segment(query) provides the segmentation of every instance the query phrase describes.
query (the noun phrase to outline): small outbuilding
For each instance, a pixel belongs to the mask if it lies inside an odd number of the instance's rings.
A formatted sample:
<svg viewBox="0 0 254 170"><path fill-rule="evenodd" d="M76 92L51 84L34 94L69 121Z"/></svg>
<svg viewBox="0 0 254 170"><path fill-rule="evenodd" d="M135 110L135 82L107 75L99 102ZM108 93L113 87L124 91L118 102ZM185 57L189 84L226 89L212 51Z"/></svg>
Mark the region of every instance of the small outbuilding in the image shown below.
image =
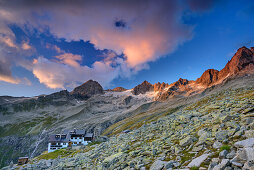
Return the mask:
<svg viewBox="0 0 254 170"><path fill-rule="evenodd" d="M29 159L27 158L29 157L19 157L18 161L18 165L20 165L27 164Z"/></svg>

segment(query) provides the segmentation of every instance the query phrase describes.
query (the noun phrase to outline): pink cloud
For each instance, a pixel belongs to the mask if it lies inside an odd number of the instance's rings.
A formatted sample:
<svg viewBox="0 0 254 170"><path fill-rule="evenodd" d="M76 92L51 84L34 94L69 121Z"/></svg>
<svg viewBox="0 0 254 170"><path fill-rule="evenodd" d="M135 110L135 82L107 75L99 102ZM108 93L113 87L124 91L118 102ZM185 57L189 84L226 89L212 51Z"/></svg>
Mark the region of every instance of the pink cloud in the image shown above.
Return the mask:
<svg viewBox="0 0 254 170"><path fill-rule="evenodd" d="M54 57L60 60L60 62L73 67L78 67L80 66L79 62L82 60L82 56L78 55L75 55L70 53L66 53L58 56L56 56Z"/></svg>

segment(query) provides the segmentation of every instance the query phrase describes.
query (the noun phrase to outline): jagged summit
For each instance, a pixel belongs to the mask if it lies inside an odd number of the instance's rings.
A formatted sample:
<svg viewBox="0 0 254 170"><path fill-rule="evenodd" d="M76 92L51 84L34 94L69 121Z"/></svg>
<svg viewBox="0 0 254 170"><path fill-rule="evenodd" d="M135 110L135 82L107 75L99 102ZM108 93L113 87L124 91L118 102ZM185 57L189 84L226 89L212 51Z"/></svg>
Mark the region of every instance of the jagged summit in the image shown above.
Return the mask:
<svg viewBox="0 0 254 170"><path fill-rule="evenodd" d="M71 95L78 96L82 98L88 98L92 96L93 95L98 94L102 94L104 93L103 90L102 86L96 81L90 80L77 87L70 93Z"/></svg>
<svg viewBox="0 0 254 170"><path fill-rule="evenodd" d="M245 47L242 47L241 49L240 47L232 58L226 65L219 73L218 78L219 80L224 78L230 75L234 75L240 72L241 71L249 71L253 69L254 62L254 58L253 47L251 48L252 50L249 49Z"/></svg>
<svg viewBox="0 0 254 170"><path fill-rule="evenodd" d="M186 79L179 78L179 80L171 84L174 86L177 86L186 85L190 82Z"/></svg>
<svg viewBox="0 0 254 170"><path fill-rule="evenodd" d="M207 86L208 86L217 81L218 79L218 77L219 71L214 69L209 69L207 70L203 73L201 77L196 80L196 83L201 84Z"/></svg>
<svg viewBox="0 0 254 170"><path fill-rule="evenodd" d="M170 85L167 83L161 82L163 83L157 82L159 83L155 83L154 86L154 91L157 92L155 91L160 91L164 89Z"/></svg>
<svg viewBox="0 0 254 170"><path fill-rule="evenodd" d="M109 89L108 91L118 92L122 92L128 90L122 87L117 87L113 89Z"/></svg>
<svg viewBox="0 0 254 170"><path fill-rule="evenodd" d="M153 89L153 85L147 81L145 79L145 81L133 88L132 94L133 93L135 95L143 94L149 91L152 91Z"/></svg>

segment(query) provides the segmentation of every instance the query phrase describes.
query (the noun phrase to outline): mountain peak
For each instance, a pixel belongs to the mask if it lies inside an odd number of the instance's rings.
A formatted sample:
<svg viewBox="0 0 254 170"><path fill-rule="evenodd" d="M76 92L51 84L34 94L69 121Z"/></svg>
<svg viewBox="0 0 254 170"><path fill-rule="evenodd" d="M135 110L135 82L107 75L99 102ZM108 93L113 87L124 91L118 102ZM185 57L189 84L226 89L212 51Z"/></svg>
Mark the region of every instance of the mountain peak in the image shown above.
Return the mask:
<svg viewBox="0 0 254 170"><path fill-rule="evenodd" d="M95 94L103 94L103 89L101 85L96 81L90 80L88 80L88 81L77 87L70 93L73 95L74 95L78 96L82 98L88 98Z"/></svg>
<svg viewBox="0 0 254 170"><path fill-rule="evenodd" d="M145 81L135 87L134 87L132 92L134 95L143 94L144 94L149 91L152 91L154 88L152 84L145 80Z"/></svg>
<svg viewBox="0 0 254 170"><path fill-rule="evenodd" d="M203 73L201 77L196 80L196 83L208 86L213 83L217 81L218 79L218 77L219 71L214 69L209 69L207 70Z"/></svg>
<svg viewBox="0 0 254 170"><path fill-rule="evenodd" d="M180 85L184 85L188 84L189 81L186 79L179 78L179 80L174 83L174 85L179 86Z"/></svg>
<svg viewBox="0 0 254 170"><path fill-rule="evenodd" d="M234 75L238 73L243 70L248 71L248 66L253 65L254 65L254 58L253 47L250 49L249 49L245 47L240 47L232 58L220 72L218 76L219 79L222 79L230 75Z"/></svg>

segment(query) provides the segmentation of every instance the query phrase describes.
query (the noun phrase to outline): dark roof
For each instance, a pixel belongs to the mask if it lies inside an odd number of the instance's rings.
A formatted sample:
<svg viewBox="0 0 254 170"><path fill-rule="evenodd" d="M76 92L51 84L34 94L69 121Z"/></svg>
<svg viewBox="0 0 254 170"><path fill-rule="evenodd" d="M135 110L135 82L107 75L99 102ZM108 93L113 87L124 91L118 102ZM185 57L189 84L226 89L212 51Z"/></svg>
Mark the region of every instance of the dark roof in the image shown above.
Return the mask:
<svg viewBox="0 0 254 170"><path fill-rule="evenodd" d="M79 135L84 135L84 137L93 137L93 133L86 133L86 131L84 130L75 129L73 130L64 130L62 134L58 134L50 135L49 138L49 142L66 142L66 144L69 140L72 134ZM66 138L61 138L62 135L66 135ZM60 135L60 137L57 137L55 136Z"/></svg>
<svg viewBox="0 0 254 170"><path fill-rule="evenodd" d="M49 142L66 142L66 144L69 140L70 136L68 133L67 136L66 134L56 134L54 135L50 135L49 140ZM65 138L62 138L63 135L66 135L66 136ZM58 135L60 135L60 137L55 137Z"/></svg>
<svg viewBox="0 0 254 170"><path fill-rule="evenodd" d="M73 129L75 130L64 130L63 133L66 134L71 134L69 133L79 135L84 135L85 134L85 130Z"/></svg>
<svg viewBox="0 0 254 170"><path fill-rule="evenodd" d="M86 133L84 137L93 137L93 133Z"/></svg>
<svg viewBox="0 0 254 170"><path fill-rule="evenodd" d="M71 131L68 132L78 135L84 135L85 134L85 130L81 130L75 129Z"/></svg>

